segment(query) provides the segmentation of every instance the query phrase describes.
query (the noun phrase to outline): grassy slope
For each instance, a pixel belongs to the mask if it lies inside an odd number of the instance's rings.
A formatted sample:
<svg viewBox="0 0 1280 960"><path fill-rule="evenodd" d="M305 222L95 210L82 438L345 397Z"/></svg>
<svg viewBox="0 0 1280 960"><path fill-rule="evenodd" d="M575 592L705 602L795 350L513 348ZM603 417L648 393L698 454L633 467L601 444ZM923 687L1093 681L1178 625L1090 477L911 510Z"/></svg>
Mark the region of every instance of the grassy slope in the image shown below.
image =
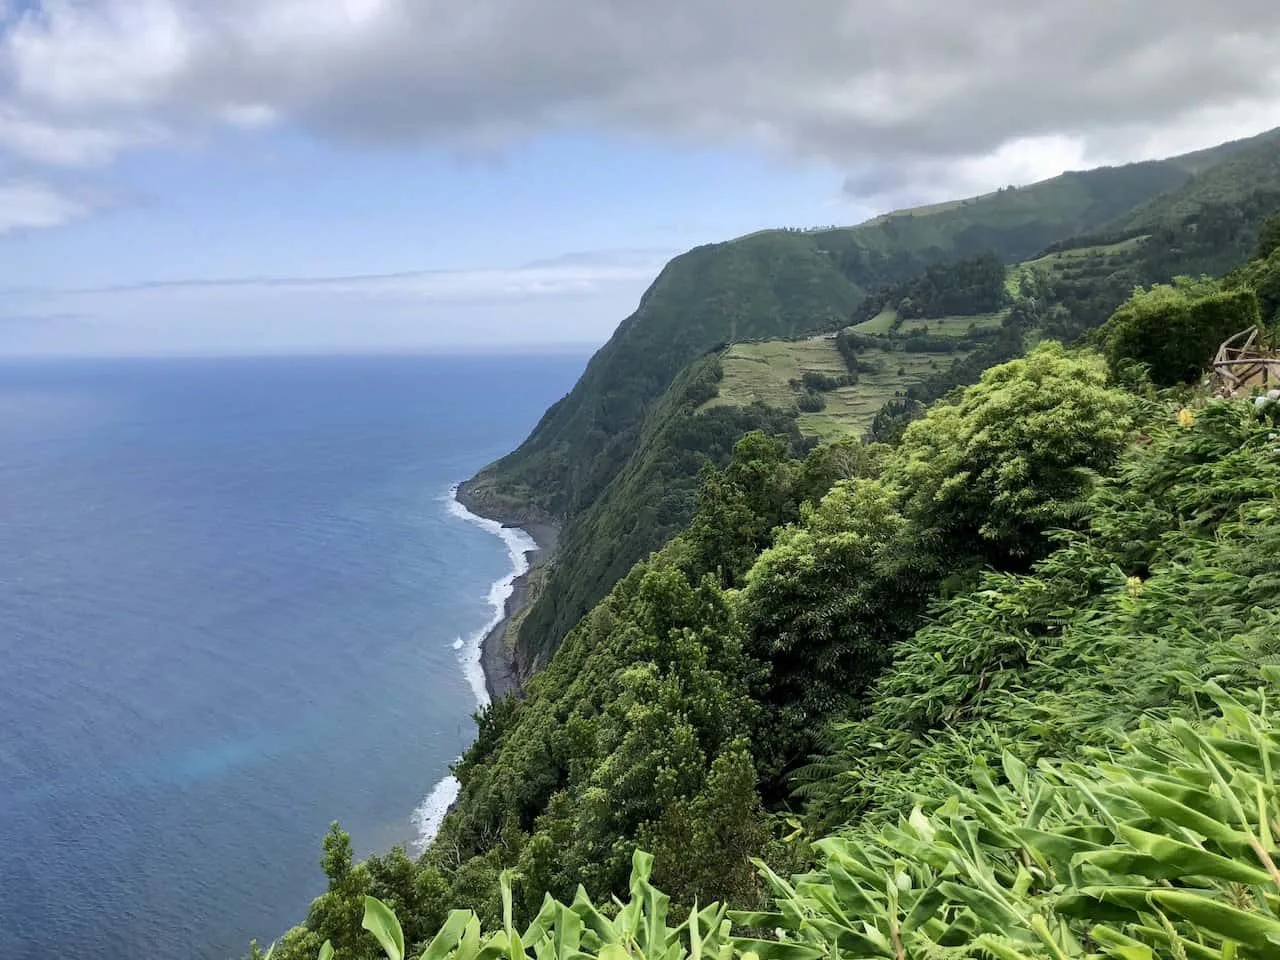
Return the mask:
<svg viewBox="0 0 1280 960"><path fill-rule="evenodd" d="M839 377L848 371L831 338L795 341L778 340L733 345L720 357L724 376L717 396L703 405L703 411L723 407L743 407L755 402L786 410L794 410L799 394L788 382L810 371ZM797 426L803 435L827 441L863 433L882 405L911 384L919 381L939 367L950 363L957 354L943 356L868 348L859 358L880 365L880 372L861 374L857 383L822 394L827 404L822 411L798 413Z"/></svg>
<svg viewBox="0 0 1280 960"><path fill-rule="evenodd" d="M701 410L762 404L779 409L794 410L802 392L791 384L810 371L838 378L848 372L832 338L818 337L799 340L776 339L731 345L720 357L723 376L716 396L704 404ZM797 425L802 435L826 441L864 433L882 406L915 384L967 354L963 350L950 354L913 353L895 349L887 338L883 346L863 349L858 358L880 368L875 372L861 372L856 383L823 393L826 405L822 411L798 413ZM926 333L936 337L963 338L971 329L999 327L1008 310L990 313L905 321L897 332L901 334ZM887 333L888 325L871 330L872 320L852 328L861 333ZM891 310L874 319L897 318ZM1011 277L1017 275L1017 266L1010 271Z"/></svg>
<svg viewBox="0 0 1280 960"><path fill-rule="evenodd" d="M1008 310L1000 310L993 312L969 315L949 316L925 319L923 318L904 321L897 332L906 335L917 333L927 333L933 335L959 338L965 336L971 326L975 329L985 329L999 326Z"/></svg>
<svg viewBox="0 0 1280 960"><path fill-rule="evenodd" d="M896 309L886 305L876 316L853 327L856 332L871 334L884 334L891 331L898 318Z"/></svg>
<svg viewBox="0 0 1280 960"><path fill-rule="evenodd" d="M1139 235L1119 242L1107 244L1089 244L1051 253L1011 266L1006 282L1006 288L1010 295L1016 295L1024 278L1036 271L1042 271L1057 279L1068 278L1088 278L1099 280L1119 269L1136 267L1146 235Z"/></svg>

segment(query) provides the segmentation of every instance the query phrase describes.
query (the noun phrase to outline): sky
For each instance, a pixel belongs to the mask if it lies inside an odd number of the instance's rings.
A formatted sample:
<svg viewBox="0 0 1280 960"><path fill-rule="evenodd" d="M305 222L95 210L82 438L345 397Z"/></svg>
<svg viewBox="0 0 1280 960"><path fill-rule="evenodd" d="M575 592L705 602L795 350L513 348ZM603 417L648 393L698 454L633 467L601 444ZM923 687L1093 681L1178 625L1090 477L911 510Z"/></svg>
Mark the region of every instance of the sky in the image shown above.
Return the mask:
<svg viewBox="0 0 1280 960"><path fill-rule="evenodd" d="M900 0L40 0L0 0L0 355L550 350L599 345L629 312L666 259L687 248L768 227L850 224L887 210L1038 180L1067 170L1171 155L1280 126L1280 4L1270 0Z"/></svg>

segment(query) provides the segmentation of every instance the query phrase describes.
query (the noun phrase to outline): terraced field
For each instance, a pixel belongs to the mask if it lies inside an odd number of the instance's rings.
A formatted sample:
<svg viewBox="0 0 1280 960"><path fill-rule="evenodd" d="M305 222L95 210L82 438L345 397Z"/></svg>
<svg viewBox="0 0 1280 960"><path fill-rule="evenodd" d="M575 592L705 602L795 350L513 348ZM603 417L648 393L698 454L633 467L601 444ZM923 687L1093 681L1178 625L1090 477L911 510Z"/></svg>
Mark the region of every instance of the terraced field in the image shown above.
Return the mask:
<svg viewBox="0 0 1280 960"><path fill-rule="evenodd" d="M916 333L926 333L938 336L961 338L970 333L970 328L979 329L999 327L1008 313L1008 308L991 313L926 319L916 319L904 321L897 332L904 335Z"/></svg>
<svg viewBox="0 0 1280 960"><path fill-rule="evenodd" d="M1006 289L1013 295L1017 295L1023 274L1037 268L1046 269L1058 273L1075 270L1086 270L1093 272L1107 269L1107 257L1132 253L1148 238L1144 235L1113 244L1074 248L1049 254L1039 258L1022 262L1010 268L1006 281Z"/></svg>
<svg viewBox="0 0 1280 960"><path fill-rule="evenodd" d="M896 309L886 306L881 312L874 317L861 323L854 325L852 329L859 333L870 334L885 334L890 332L897 321L897 313Z"/></svg>
<svg viewBox="0 0 1280 960"><path fill-rule="evenodd" d="M718 396L707 402L703 408L730 405L745 406L757 401L782 409L794 407L800 394L788 383L811 371L837 377L848 371L831 338L794 341L777 340L733 345L722 355L723 378ZM960 353L940 356L875 348L863 351L859 358L880 367L877 372L860 374L857 384L823 393L827 406L819 412L801 412L797 422L802 433L827 440L864 432L882 405L910 385L951 362Z"/></svg>

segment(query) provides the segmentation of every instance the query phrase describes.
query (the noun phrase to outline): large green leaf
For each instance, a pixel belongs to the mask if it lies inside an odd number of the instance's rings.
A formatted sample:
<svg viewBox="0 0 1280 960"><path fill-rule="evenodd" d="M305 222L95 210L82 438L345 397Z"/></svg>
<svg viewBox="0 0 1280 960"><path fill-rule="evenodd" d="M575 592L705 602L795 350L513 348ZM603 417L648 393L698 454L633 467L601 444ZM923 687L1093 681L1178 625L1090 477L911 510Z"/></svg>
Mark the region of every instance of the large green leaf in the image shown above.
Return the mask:
<svg viewBox="0 0 1280 960"><path fill-rule="evenodd" d="M1261 950L1268 950L1280 956L1280 922L1257 911L1247 912L1225 903L1187 892L1170 890L1153 890L1148 894L1152 902L1167 911L1181 916L1206 930Z"/></svg>
<svg viewBox="0 0 1280 960"><path fill-rule="evenodd" d="M372 933L379 942L389 960L404 960L404 938L400 924L395 914L385 903L371 896L366 896L362 927Z"/></svg>
<svg viewBox="0 0 1280 960"><path fill-rule="evenodd" d="M422 955L421 960L444 960L459 942L467 926L473 915L470 911L460 910L452 910L449 915L444 925L431 941L426 950Z"/></svg>

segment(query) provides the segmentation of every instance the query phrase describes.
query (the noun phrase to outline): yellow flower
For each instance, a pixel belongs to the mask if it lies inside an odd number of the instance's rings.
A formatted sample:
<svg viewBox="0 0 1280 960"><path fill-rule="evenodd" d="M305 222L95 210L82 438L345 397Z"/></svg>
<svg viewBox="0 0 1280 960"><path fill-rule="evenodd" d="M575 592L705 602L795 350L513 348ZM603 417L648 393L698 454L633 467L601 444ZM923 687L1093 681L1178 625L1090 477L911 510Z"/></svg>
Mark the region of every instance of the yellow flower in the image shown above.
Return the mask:
<svg viewBox="0 0 1280 960"><path fill-rule="evenodd" d="M1126 585L1128 593L1132 596L1137 596L1142 592L1143 582L1142 578L1137 576L1132 576L1127 578Z"/></svg>
<svg viewBox="0 0 1280 960"><path fill-rule="evenodd" d="M1190 409L1184 407L1179 412L1177 418L1178 424L1184 428L1191 428L1195 423L1194 415Z"/></svg>

